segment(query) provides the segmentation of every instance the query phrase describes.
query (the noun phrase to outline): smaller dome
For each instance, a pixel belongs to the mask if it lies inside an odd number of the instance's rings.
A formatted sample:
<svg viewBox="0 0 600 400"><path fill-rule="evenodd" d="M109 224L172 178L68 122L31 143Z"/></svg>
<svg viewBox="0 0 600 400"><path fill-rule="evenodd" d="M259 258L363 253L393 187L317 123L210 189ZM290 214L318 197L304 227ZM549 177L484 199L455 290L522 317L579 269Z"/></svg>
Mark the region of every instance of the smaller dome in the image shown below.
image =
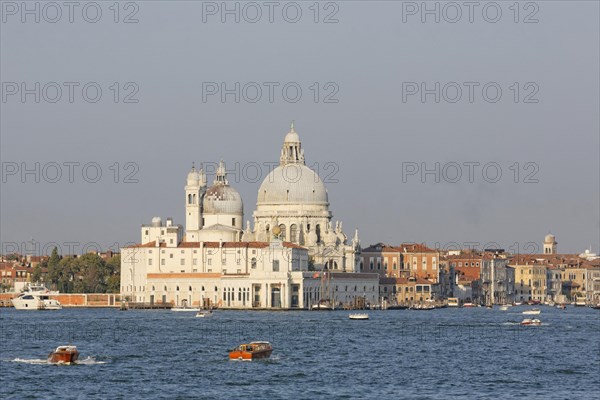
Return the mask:
<svg viewBox="0 0 600 400"><path fill-rule="evenodd" d="M299 136L295 131L294 126L294 122L292 121L291 125L290 132L287 133L284 140L284 143L295 143L300 142Z"/></svg>
<svg viewBox="0 0 600 400"><path fill-rule="evenodd" d="M241 215L243 212L243 203L240 194L232 186L220 184L215 184L208 189L205 194L203 200L203 213L208 214L234 214Z"/></svg>
<svg viewBox="0 0 600 400"><path fill-rule="evenodd" d="M197 185L199 181L200 177L194 166L193 166L189 172L187 176L187 184L191 186L193 185Z"/></svg>
<svg viewBox="0 0 600 400"><path fill-rule="evenodd" d="M152 220L152 226L155 227L160 227L162 223L162 221L160 217L153 217Z"/></svg>
<svg viewBox="0 0 600 400"><path fill-rule="evenodd" d="M545 236L545 238L544 242L547 243L554 243L555 241L555 236L551 234L549 234Z"/></svg>

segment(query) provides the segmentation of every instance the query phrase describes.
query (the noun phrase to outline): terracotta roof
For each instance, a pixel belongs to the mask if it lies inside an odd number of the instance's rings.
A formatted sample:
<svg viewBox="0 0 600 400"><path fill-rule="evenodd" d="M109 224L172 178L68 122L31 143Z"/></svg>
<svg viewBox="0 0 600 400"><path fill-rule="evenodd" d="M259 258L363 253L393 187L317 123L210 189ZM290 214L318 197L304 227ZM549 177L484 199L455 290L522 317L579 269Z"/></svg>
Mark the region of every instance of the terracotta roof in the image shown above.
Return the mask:
<svg viewBox="0 0 600 400"><path fill-rule="evenodd" d="M392 252L411 253L415 252L422 253L426 252L437 253L438 251L430 248L423 244L413 243L405 243L395 246L388 245L383 243L378 243L370 246L361 250L363 253L374 252Z"/></svg>

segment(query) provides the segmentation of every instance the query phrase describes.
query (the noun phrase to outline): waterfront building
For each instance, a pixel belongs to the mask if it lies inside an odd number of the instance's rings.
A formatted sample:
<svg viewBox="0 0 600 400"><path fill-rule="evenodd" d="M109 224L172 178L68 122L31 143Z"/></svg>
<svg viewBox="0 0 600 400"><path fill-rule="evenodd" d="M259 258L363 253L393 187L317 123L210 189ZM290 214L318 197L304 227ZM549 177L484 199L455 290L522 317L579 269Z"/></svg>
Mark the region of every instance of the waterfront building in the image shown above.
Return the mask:
<svg viewBox="0 0 600 400"><path fill-rule="evenodd" d="M531 263L527 262L523 264L517 262L511 265L514 269L515 273L515 297L517 301L524 302L533 300L542 302L546 300L547 290L547 266L539 263Z"/></svg>
<svg viewBox="0 0 600 400"><path fill-rule="evenodd" d="M483 294L486 304L505 304L514 302L515 288L515 270L509 265L509 260L503 252L489 252L485 251L483 255L481 271L481 285L483 290Z"/></svg>
<svg viewBox="0 0 600 400"><path fill-rule="evenodd" d="M413 276L408 278L384 277L380 278L380 296L391 304L409 305L429 301L434 299L434 284L429 280Z"/></svg>
<svg viewBox="0 0 600 400"><path fill-rule="evenodd" d="M121 249L121 295L133 302L170 303L179 306L204 306L245 309L250 308L308 308L322 300L339 305L374 304L378 302L378 273L357 273L361 249L357 231L349 242L340 222L333 225L326 188L316 173L305 165L304 154L299 137L293 126L286 136L280 156L280 165L267 176L259 188L253 229L248 221L243 229L243 201L237 190L229 184L224 162L220 162L212 185L208 187L205 172L192 166L184 186L186 219L185 227L174 224L170 217L164 225L160 217L153 218L151 224L141 226L141 243Z"/></svg>

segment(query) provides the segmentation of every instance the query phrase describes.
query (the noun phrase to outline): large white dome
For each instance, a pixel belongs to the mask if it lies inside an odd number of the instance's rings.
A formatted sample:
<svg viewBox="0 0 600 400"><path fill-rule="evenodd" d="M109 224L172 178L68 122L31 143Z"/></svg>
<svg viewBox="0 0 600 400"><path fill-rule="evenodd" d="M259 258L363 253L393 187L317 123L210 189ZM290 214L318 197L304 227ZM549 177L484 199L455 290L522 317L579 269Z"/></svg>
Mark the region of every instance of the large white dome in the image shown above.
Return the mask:
<svg viewBox="0 0 600 400"><path fill-rule="evenodd" d="M294 163L277 167L265 178L260 187L257 199L257 205L264 204L276 204L280 203L293 204L328 204L328 198L326 188L319 176L311 169L300 163Z"/></svg>

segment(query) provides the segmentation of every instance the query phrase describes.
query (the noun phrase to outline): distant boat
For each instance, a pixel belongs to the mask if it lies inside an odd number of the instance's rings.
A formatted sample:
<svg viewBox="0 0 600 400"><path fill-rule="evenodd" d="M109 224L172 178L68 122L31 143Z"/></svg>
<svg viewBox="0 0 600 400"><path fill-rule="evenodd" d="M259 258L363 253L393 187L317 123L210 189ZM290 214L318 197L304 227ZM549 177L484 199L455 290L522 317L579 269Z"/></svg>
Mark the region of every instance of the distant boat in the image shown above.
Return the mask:
<svg viewBox="0 0 600 400"><path fill-rule="evenodd" d="M563 310L567 307L563 304L558 304L557 303L556 308L560 309L564 309Z"/></svg>
<svg viewBox="0 0 600 400"><path fill-rule="evenodd" d="M504 305L500 307L500 310L503 311L507 311L508 309L508 305Z"/></svg>
<svg viewBox="0 0 600 400"><path fill-rule="evenodd" d="M520 325L525 326L538 326L542 324L540 320L538 319L533 319L525 318L520 324Z"/></svg>
<svg viewBox="0 0 600 400"><path fill-rule="evenodd" d="M578 300L574 302L573 305L578 307L582 307L586 305L586 304L585 300Z"/></svg>
<svg viewBox="0 0 600 400"><path fill-rule="evenodd" d="M76 346L68 345L63 346L59 346L55 351L51 352L48 356L48 362L54 364L61 364L70 365L76 362L78 358L79 353Z"/></svg>
<svg viewBox="0 0 600 400"><path fill-rule="evenodd" d="M470 308L475 307L475 304L470 302L466 302L468 303L464 303L463 306L465 308Z"/></svg>
<svg viewBox="0 0 600 400"><path fill-rule="evenodd" d="M184 307L175 307L171 308L171 311L178 312L197 312L201 311L201 309L192 307L182 306Z"/></svg>
<svg viewBox="0 0 600 400"><path fill-rule="evenodd" d="M250 360L266 358L270 357L273 349L271 344L266 341L257 341L247 344L242 344L235 348L229 351L229 359L234 360Z"/></svg>
<svg viewBox="0 0 600 400"><path fill-rule="evenodd" d="M44 285L27 285L17 297L11 300L15 309L20 310L58 310L62 309L62 304L57 300L49 298L50 292Z"/></svg>
<svg viewBox="0 0 600 400"><path fill-rule="evenodd" d="M367 320L369 319L369 315L366 313L356 313L352 314L349 314L349 319L354 320Z"/></svg>
<svg viewBox="0 0 600 400"><path fill-rule="evenodd" d="M522 314L525 315L538 315L542 312L540 311L542 310L535 308L532 309L523 311Z"/></svg>
<svg viewBox="0 0 600 400"><path fill-rule="evenodd" d="M600 310L600 302L599 304L590 306L590 308L598 310Z"/></svg>
<svg viewBox="0 0 600 400"><path fill-rule="evenodd" d="M197 312L196 317L199 318L204 318L211 317L213 316L213 312L210 310L201 310Z"/></svg>
<svg viewBox="0 0 600 400"><path fill-rule="evenodd" d="M447 302L447 306L450 307L459 307L459 299L457 298L448 298Z"/></svg>
<svg viewBox="0 0 600 400"><path fill-rule="evenodd" d="M312 305L311 310L318 311L332 311L334 310L334 306L327 300L322 300L317 304Z"/></svg>

